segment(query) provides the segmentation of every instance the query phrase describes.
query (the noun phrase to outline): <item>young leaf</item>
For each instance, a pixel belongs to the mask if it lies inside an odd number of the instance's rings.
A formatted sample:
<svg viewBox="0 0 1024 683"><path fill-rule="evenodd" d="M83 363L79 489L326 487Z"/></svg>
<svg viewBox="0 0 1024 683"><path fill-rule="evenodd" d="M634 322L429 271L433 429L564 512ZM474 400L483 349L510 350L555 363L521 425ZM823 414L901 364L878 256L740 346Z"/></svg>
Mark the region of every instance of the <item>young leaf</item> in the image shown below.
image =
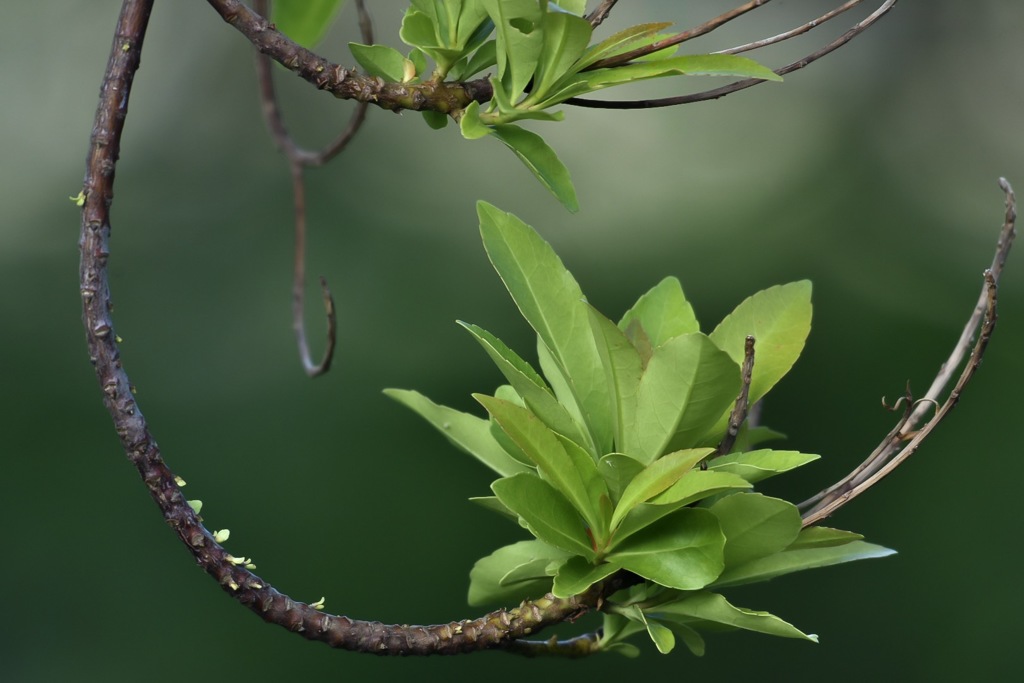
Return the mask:
<svg viewBox="0 0 1024 683"><path fill-rule="evenodd" d="M635 476L645 468L643 464L624 454L617 453L603 455L598 462L598 469L605 481L612 499L617 502L625 489Z"/></svg>
<svg viewBox="0 0 1024 683"><path fill-rule="evenodd" d="M615 545L606 558L607 562L628 570L660 585L681 590L694 590L702 588L716 579L724 568L723 551L725 539L715 516L706 510L686 508L664 517L638 531Z"/></svg>
<svg viewBox="0 0 1024 683"><path fill-rule="evenodd" d="M549 245L531 228L515 217L481 201L478 208L484 245L490 259L523 315L538 334L545 348L539 355L541 365L556 394L571 413L576 410L588 429L599 452L611 452L611 434L610 399L603 366L590 326L589 317L579 286ZM550 373L545 351L558 370ZM561 375L561 382L553 375Z"/></svg>
<svg viewBox="0 0 1024 683"><path fill-rule="evenodd" d="M695 465L715 450L706 448L678 451L664 456L650 464L635 476L623 492L611 520L610 527L613 531L627 514L640 504L663 492L678 481L691 470Z"/></svg>
<svg viewBox="0 0 1024 683"><path fill-rule="evenodd" d="M317 44L324 36L344 4L344 0L278 0L273 3L271 20L278 30L303 47L310 48Z"/></svg>
<svg viewBox="0 0 1024 683"><path fill-rule="evenodd" d="M459 120L460 129L461 133L465 139L470 140L478 139L489 135L493 133L493 128L486 125L480 120L479 102L473 101L463 110Z"/></svg>
<svg viewBox="0 0 1024 683"><path fill-rule="evenodd" d="M637 324L641 327L652 347L661 345L675 337L700 331L699 326L691 305L686 299L679 281L676 277L667 277L638 299L631 309L627 311L618 324L621 330L631 337L630 328Z"/></svg>
<svg viewBox="0 0 1024 683"><path fill-rule="evenodd" d="M576 555L582 555L588 558L594 557L582 518L565 497L551 485L533 474L523 473L492 482L491 488L504 505L520 516L530 531L541 541Z"/></svg>
<svg viewBox="0 0 1024 683"><path fill-rule="evenodd" d="M794 451L779 451L767 449L763 449L746 453L735 453L716 458L709 463L709 470L732 473L742 477L752 484L772 476L789 471L803 465L818 460L820 456L813 454L807 454Z"/></svg>
<svg viewBox="0 0 1024 683"><path fill-rule="evenodd" d="M797 538L801 528L801 517L796 507L787 501L754 493L738 493L719 500L709 508L718 519L726 540L724 555L727 568L731 568L784 550Z"/></svg>
<svg viewBox="0 0 1024 683"><path fill-rule="evenodd" d="M579 594L585 591L592 585L618 571L618 567L606 564L595 565L580 556L575 556L567 561L558 569L551 592L557 597L564 598Z"/></svg>
<svg viewBox="0 0 1024 683"><path fill-rule="evenodd" d="M474 457L502 476L528 471L528 467L511 458L491 434L489 421L435 403L416 391L388 389L383 392L391 398L408 407L425 419L446 437L455 446Z"/></svg>
<svg viewBox="0 0 1024 683"><path fill-rule="evenodd" d="M636 396L640 380L644 370L641 356L625 334L609 320L588 305L591 325L605 373L606 382L610 395L610 409L612 420L614 443L620 447L625 441L624 434L629 424L630 428L635 423Z"/></svg>
<svg viewBox="0 0 1024 683"><path fill-rule="evenodd" d="M518 99L518 95L523 92L534 73L542 46L543 32L538 29L543 16L541 8L537 0L479 0L495 24L497 47L497 62L502 88L510 99Z"/></svg>
<svg viewBox="0 0 1024 683"><path fill-rule="evenodd" d="M448 115L433 111L421 111L424 120L430 128L437 130L444 129L448 124L449 119Z"/></svg>
<svg viewBox="0 0 1024 683"><path fill-rule="evenodd" d="M653 505L680 507L694 503L716 494L733 491L750 489L752 485L740 476L730 473L710 469L703 471L693 469L668 489L650 500Z"/></svg>
<svg viewBox="0 0 1024 683"><path fill-rule="evenodd" d="M644 38L652 36L671 25L669 22L662 23L648 23L631 27L617 33L590 48L586 52L574 66L574 70L578 72L596 62L634 48L638 42Z"/></svg>
<svg viewBox="0 0 1024 683"><path fill-rule="evenodd" d="M539 135L512 124L501 124L493 127L493 134L513 151L542 184L571 212L579 211L578 200L568 170L554 152Z"/></svg>
<svg viewBox="0 0 1024 683"><path fill-rule="evenodd" d="M367 45L356 43L348 43L353 56L359 64L369 75L382 78L388 81L399 82L406 82L406 64L413 64L396 50L390 47L382 45Z"/></svg>
<svg viewBox="0 0 1024 683"><path fill-rule="evenodd" d="M789 371L801 353L810 330L812 312L811 305L811 282L804 280L780 286L771 287L749 297L722 321L709 336L716 345L731 356L736 363L743 363L745 339L750 334L756 338L755 360L749 394L751 404L760 399Z"/></svg>
<svg viewBox="0 0 1024 683"><path fill-rule="evenodd" d="M587 454L569 453L555 434L528 410L491 397L477 394L475 398L483 405L503 430L538 468L546 480L552 484L565 497L592 528L599 529L604 525L600 510L600 502L591 497L595 490L592 482L601 481L594 462ZM510 504L513 510L523 514Z"/></svg>
<svg viewBox="0 0 1024 683"><path fill-rule="evenodd" d="M563 562L572 555L536 540L519 541L499 549L477 561L470 572L470 582L468 602L472 607L493 604L515 604L522 600L539 596L549 591L551 586L551 576L540 576L528 581L502 584L501 580L517 568L540 560L549 564Z"/></svg>
<svg viewBox="0 0 1024 683"><path fill-rule="evenodd" d="M567 437L582 446L593 449L588 433L567 412L538 373L525 361L496 337L480 327L461 322L459 324L467 330L482 346L531 411L556 433Z"/></svg>
<svg viewBox="0 0 1024 683"><path fill-rule="evenodd" d="M590 40L592 29L588 21L582 17L560 12L549 12L542 17L541 24L543 35L543 42L533 79L531 94L527 101L542 99L550 87L567 72L585 51Z"/></svg>
<svg viewBox="0 0 1024 683"><path fill-rule="evenodd" d="M652 609L648 612L662 618L682 617L684 621L706 621L776 636L801 639L818 642L817 636L806 634L787 622L766 612L749 610L733 606L721 595L706 591L702 591Z"/></svg>
<svg viewBox="0 0 1024 683"><path fill-rule="evenodd" d="M734 402L740 388L739 367L703 334L695 333L671 339L655 349L638 387L635 423L624 431L625 441L621 450L644 463L649 463L661 455L670 444L675 448L685 448L693 445L717 420L724 410Z"/></svg>
<svg viewBox="0 0 1024 683"><path fill-rule="evenodd" d="M768 580L788 573L864 559L879 558L895 554L893 550L862 541L853 541L844 545L806 548L783 551L727 570L712 585L716 587L732 586Z"/></svg>
<svg viewBox="0 0 1024 683"><path fill-rule="evenodd" d="M813 526L802 529L796 540L788 546L787 550L793 550L817 547L825 547L843 545L855 541L864 539L862 535L852 532L826 527Z"/></svg>

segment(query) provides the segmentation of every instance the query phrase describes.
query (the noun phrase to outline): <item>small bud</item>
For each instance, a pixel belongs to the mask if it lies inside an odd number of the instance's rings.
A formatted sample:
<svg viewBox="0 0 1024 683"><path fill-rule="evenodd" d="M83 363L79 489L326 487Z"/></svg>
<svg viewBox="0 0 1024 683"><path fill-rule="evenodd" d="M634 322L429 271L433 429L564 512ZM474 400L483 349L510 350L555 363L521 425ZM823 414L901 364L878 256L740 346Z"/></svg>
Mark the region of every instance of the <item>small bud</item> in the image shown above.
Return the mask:
<svg viewBox="0 0 1024 683"><path fill-rule="evenodd" d="M86 195L84 191L80 191L76 196L70 196L69 199L74 202L75 202L76 206L80 207L84 206L86 199Z"/></svg>
<svg viewBox="0 0 1024 683"><path fill-rule="evenodd" d="M182 487L186 487L187 483L182 477L175 475L174 480L177 486Z"/></svg>
<svg viewBox="0 0 1024 683"><path fill-rule="evenodd" d="M416 76L416 68L414 63L408 59L403 59L403 75L402 82L407 83L413 80Z"/></svg>
<svg viewBox="0 0 1024 683"><path fill-rule="evenodd" d="M230 529L222 529L213 532L213 536L214 540L218 543L223 543L229 539L230 535Z"/></svg>
<svg viewBox="0 0 1024 683"><path fill-rule="evenodd" d="M186 502L196 515L198 515L202 509L203 503L201 500L190 500Z"/></svg>
<svg viewBox="0 0 1024 683"><path fill-rule="evenodd" d="M321 599L315 602L310 604L310 606L317 610L323 610L325 606L325 597L321 597Z"/></svg>

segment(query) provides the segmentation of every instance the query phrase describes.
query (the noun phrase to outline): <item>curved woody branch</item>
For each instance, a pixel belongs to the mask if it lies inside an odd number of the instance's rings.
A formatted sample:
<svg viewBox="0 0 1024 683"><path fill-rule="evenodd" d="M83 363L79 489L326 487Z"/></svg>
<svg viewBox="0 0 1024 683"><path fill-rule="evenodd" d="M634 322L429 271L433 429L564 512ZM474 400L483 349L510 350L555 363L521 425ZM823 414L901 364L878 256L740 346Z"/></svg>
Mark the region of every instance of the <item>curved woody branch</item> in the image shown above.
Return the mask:
<svg viewBox="0 0 1024 683"><path fill-rule="evenodd" d="M102 390L104 403L110 414L122 446L166 520L202 569L215 579L225 592L267 621L338 648L384 655L454 654L508 647L511 651L535 655L547 649L558 654L563 647L556 641L510 646L513 642L553 624L573 619L597 606L606 596L630 583L630 575L614 576L580 595L562 600L549 595L508 610L498 610L472 620L425 626L389 625L325 613L314 606L291 599L246 567L246 562L229 554L206 528L181 491L178 477L168 468L136 400L134 388L121 362L113 320L107 268L111 228L110 217L116 164L134 75L139 66L142 44L154 0L124 0L102 85L87 158L80 235L80 289L88 351Z"/></svg>

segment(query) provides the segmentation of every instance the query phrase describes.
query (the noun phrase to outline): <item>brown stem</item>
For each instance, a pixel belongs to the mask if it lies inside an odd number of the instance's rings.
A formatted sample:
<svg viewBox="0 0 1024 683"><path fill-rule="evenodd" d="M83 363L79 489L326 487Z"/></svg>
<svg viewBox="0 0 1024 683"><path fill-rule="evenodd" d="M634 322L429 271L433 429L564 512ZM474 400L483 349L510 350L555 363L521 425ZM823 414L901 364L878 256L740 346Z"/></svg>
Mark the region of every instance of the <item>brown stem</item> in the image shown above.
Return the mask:
<svg viewBox="0 0 1024 683"><path fill-rule="evenodd" d="M752 335L745 338L744 353L744 359L741 369L741 391L730 414L726 433L716 449L714 456L727 455L733 448L741 426L746 419L749 405L749 391L755 357L755 339ZM707 466L702 461L702 466Z"/></svg>
<svg viewBox="0 0 1024 683"><path fill-rule="evenodd" d="M949 358L941 367L925 397L914 404L908 391L903 415L895 426L863 463L840 481L800 504L803 511L804 526L809 526L825 518L884 478L915 452L934 429L956 405L964 388L979 367L996 323L997 284L1015 235L1016 205L1013 190L1005 179L999 180L1006 199L1006 211L992 266L985 271L983 288L978 302ZM943 403L939 404L938 398L967 354L970 354L958 380ZM926 412L937 406L935 413L922 427L918 427ZM977 340L972 347L972 340L976 334Z"/></svg>
<svg viewBox="0 0 1024 683"><path fill-rule="evenodd" d="M182 493L177 478L165 462L135 398L135 390L121 362L113 320L107 265L111 230L110 215L116 164L134 76L139 66L142 46L153 0L124 0L102 85L86 163L80 236L80 289L87 346L103 395L103 399L122 445L164 517L202 569L212 576L224 591L267 621L334 647L377 654L410 655L453 654L505 647L512 641L535 633L549 625L575 618L595 607L608 595L629 583L630 575L617 575L575 597L560 599L549 595L512 609L495 611L476 619L428 626L387 625L329 614L282 594L246 566L246 562L230 555L209 532Z"/></svg>

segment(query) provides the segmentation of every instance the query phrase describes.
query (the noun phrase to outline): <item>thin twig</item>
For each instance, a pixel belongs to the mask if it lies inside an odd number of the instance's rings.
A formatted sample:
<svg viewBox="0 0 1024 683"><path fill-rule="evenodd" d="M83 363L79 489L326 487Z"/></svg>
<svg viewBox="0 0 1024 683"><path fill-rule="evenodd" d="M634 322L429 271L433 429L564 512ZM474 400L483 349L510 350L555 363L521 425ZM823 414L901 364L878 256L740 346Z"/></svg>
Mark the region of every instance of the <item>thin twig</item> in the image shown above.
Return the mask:
<svg viewBox="0 0 1024 683"><path fill-rule="evenodd" d="M949 358L940 368L926 396L915 403L908 396L903 415L896 425L862 464L841 480L799 505L803 512L804 526L809 526L827 517L885 477L915 452L924 440L957 404L963 389L973 376L980 364L995 325L998 281L1015 235L1016 203L1013 191L1006 179L1000 179L1000 186L1006 197L1006 211L992 266L985 271L985 282L978 302ZM938 398L968 353L969 357L954 388L940 406ZM921 427L917 428L926 412L937 405L934 416ZM971 341L976 334L978 338L972 349Z"/></svg>
<svg viewBox="0 0 1024 683"><path fill-rule="evenodd" d="M573 98L566 100L566 104L590 108L615 109L647 109L682 105L715 99L767 82L763 79L750 78L716 88L691 94L659 99L631 100L622 101ZM776 74L783 76L802 69L847 43L875 23L895 6L897 0L885 0L881 6L870 15L830 43L798 60L774 70Z"/></svg>
<svg viewBox="0 0 1024 683"><path fill-rule="evenodd" d="M617 3L618 0L603 0L600 5L596 8L588 15L586 17L592 28L596 28L607 18L611 11Z"/></svg>
<svg viewBox="0 0 1024 683"><path fill-rule="evenodd" d="M302 366L308 376L316 377L326 373L331 366L337 342L337 320L334 301L325 278L321 275L320 279L328 325L326 345L321 360L314 363L309 347L305 327L305 268L307 216L303 168L307 166L321 166L342 152L364 123L368 105L364 102L358 103L346 127L338 137L321 151L305 150L297 144L284 123L273 82L272 64L267 56L257 53L256 66L262 109L266 123L277 146L288 158L293 191L294 235L294 264L292 306L292 322ZM366 43L372 43L373 37L372 23L363 0L356 1L362 38ZM265 17L269 16L270 4L268 0L254 0L253 9Z"/></svg>
<svg viewBox="0 0 1024 683"><path fill-rule="evenodd" d="M727 430L725 435L717 447L714 455L719 456L727 454L732 450L740 430L741 426L747 417L749 402L749 392L755 358L755 339L752 335L745 338L744 353L744 359L741 369L741 389L729 417ZM702 467L706 467L706 461L702 461Z"/></svg>
<svg viewBox="0 0 1024 683"><path fill-rule="evenodd" d="M846 3L824 14L793 29L769 38L762 39L731 48L716 51L712 54L737 54L762 48L774 44L782 42L803 34L823 24L860 4L864 0L850 0Z"/></svg>

